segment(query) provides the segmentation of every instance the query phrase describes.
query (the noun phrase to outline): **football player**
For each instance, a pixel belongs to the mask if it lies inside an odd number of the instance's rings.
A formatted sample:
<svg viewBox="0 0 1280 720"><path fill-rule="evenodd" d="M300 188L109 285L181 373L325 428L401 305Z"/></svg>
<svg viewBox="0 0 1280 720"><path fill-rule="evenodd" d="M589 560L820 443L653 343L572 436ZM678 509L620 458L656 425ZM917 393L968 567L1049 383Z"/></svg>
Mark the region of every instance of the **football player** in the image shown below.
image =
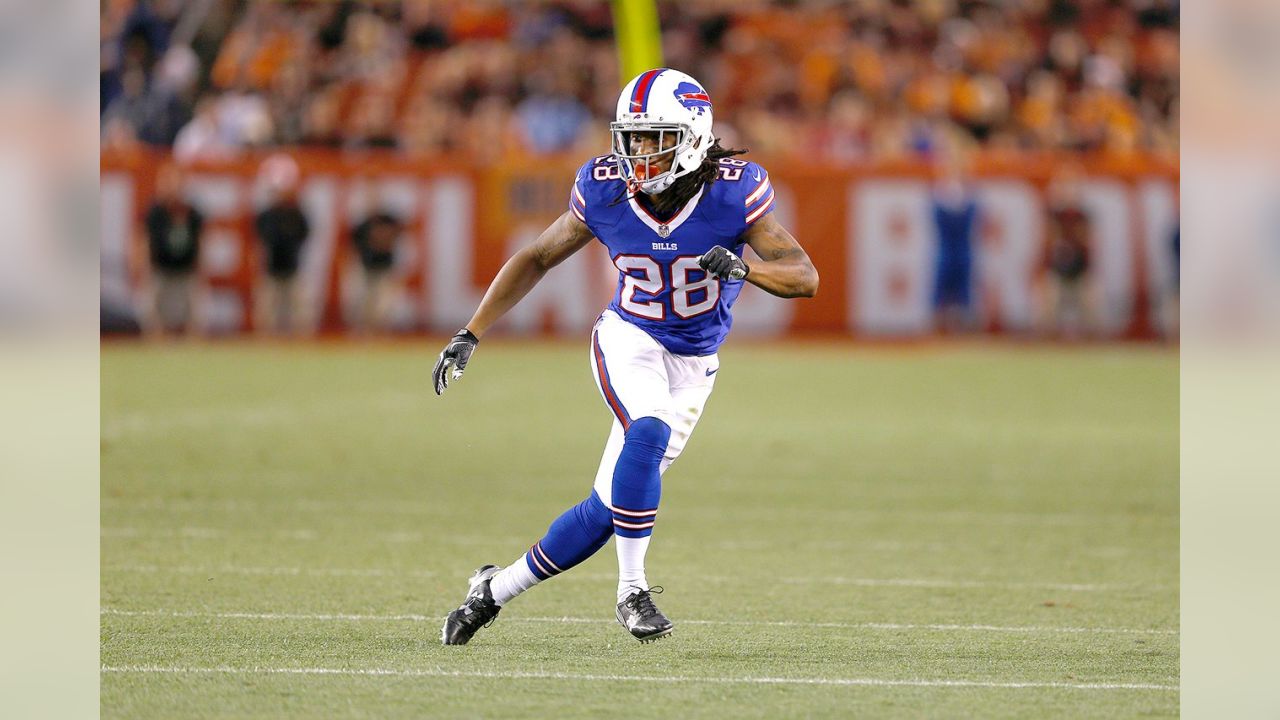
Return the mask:
<svg viewBox="0 0 1280 720"><path fill-rule="evenodd" d="M779 297L813 297L819 277L806 252L774 218L775 192L763 167L734 157L744 151L724 149L712 132L712 104L701 83L679 71L659 67L631 79L621 93L612 130L613 153L590 160L578 170L567 209L537 240L511 257L496 275L470 322L456 334L441 353L432 373L437 395L461 377L485 332L535 286L552 268L596 238L605 245L619 273L617 290L591 332L590 364L602 397L614 419L590 495L552 522L546 534L506 568L485 564L472 576L464 603L448 616L442 630L443 644L464 644L498 615L502 607L524 591L581 563L614 537L619 567L616 619L635 637L645 643L671 634L674 625L655 605L643 563L659 509L661 477L685 447L713 387L719 368L717 351L732 326L731 307L747 281ZM760 257L749 264L741 257L746 244Z"/></svg>

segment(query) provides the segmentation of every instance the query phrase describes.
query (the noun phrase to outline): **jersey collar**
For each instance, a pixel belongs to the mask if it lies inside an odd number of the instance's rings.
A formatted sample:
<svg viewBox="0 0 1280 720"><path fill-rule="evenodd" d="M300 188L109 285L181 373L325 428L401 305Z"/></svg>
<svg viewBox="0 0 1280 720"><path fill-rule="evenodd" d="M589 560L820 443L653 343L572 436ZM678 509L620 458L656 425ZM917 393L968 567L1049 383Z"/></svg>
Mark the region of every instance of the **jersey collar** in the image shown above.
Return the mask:
<svg viewBox="0 0 1280 720"><path fill-rule="evenodd" d="M668 221L664 222L656 218L638 201L634 195L628 196L628 203L636 217L661 237L667 237L677 229L692 215L702 196L706 186L704 185L684 206L678 213Z"/></svg>

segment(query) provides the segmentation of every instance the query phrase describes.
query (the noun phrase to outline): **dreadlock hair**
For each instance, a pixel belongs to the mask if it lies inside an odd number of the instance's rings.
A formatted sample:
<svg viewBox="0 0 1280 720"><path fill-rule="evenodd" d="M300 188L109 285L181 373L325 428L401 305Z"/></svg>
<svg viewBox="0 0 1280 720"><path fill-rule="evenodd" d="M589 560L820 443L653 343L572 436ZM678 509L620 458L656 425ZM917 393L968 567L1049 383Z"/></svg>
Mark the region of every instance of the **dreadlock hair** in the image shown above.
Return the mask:
<svg viewBox="0 0 1280 720"><path fill-rule="evenodd" d="M665 191L650 197L657 215L667 218L684 205L705 185L712 185L719 177L719 160L747 153L747 149L738 149L724 148L721 144L719 138L715 138L702 163L697 170L679 178ZM625 202L631 195L625 190L609 206Z"/></svg>

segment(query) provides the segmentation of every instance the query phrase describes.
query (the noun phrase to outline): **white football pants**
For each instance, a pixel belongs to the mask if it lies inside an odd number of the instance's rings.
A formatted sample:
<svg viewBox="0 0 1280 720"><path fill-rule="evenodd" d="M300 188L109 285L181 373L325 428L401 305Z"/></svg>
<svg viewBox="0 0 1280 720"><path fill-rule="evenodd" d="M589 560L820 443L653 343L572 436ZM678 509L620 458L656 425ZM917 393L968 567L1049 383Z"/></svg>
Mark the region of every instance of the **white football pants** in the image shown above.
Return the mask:
<svg viewBox="0 0 1280 720"><path fill-rule="evenodd" d="M592 333L591 364L597 385L614 418L613 426L601 460L594 484L595 492L606 505L612 508L612 486L615 463L623 447L625 431L632 420L648 416L659 418L671 428L671 436L660 466L663 474L683 450L699 419L713 388L719 366L718 356L684 356L672 354L655 339L611 310L605 310Z"/></svg>

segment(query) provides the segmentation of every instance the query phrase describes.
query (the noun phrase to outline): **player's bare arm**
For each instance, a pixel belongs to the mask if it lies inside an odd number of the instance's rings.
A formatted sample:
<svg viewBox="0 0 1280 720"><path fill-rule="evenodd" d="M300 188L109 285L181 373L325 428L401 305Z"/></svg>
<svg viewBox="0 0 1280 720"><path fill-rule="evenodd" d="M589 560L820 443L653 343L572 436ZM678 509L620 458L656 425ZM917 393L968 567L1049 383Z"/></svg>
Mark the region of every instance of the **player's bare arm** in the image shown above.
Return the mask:
<svg viewBox="0 0 1280 720"><path fill-rule="evenodd" d="M474 315L466 326L478 339L500 318L530 292L548 271L588 244L593 236L589 228L567 211L542 232L534 242L515 253L503 266L492 281Z"/></svg>
<svg viewBox="0 0 1280 720"><path fill-rule="evenodd" d="M529 293L549 270L585 246L594 237L588 227L567 211L554 222L531 244L516 252L502 267L491 283L474 315L464 328L457 333L441 353L433 370L433 386L437 395L444 393L450 381L461 377L480 337L499 319Z"/></svg>
<svg viewBox="0 0 1280 720"><path fill-rule="evenodd" d="M808 255L795 239L770 213L759 219L746 231L743 238L761 259L750 264L746 280L774 295L785 298L812 297L816 294L819 283L819 276Z"/></svg>

